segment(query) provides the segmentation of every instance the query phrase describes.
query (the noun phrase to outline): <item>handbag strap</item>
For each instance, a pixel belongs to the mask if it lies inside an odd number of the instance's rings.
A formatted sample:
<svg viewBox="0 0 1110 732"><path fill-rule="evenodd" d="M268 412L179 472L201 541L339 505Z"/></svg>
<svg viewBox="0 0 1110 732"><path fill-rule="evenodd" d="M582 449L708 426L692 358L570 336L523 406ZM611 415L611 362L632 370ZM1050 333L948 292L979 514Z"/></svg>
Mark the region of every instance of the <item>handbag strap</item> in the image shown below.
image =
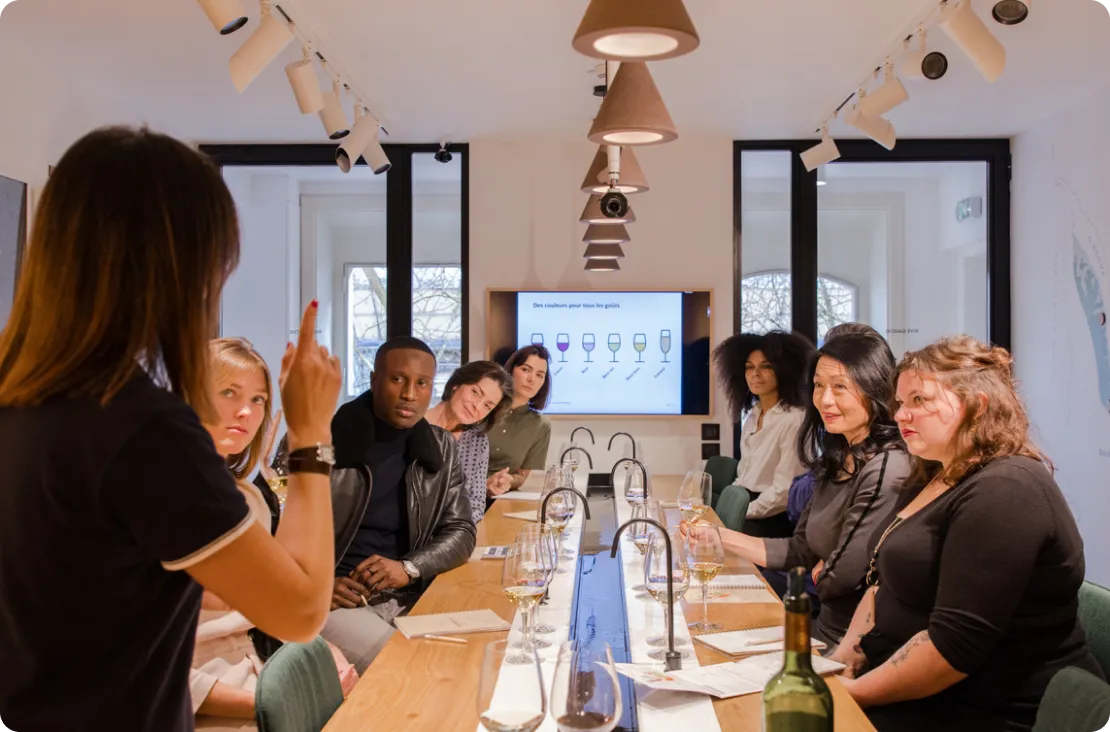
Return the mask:
<svg viewBox="0 0 1110 732"><path fill-rule="evenodd" d="M871 510L881 492L890 451L884 451L878 482L876 489L868 501L867 505L850 530L845 540L833 553L818 576L815 585L819 583L833 568L852 540L863 521Z"/></svg>

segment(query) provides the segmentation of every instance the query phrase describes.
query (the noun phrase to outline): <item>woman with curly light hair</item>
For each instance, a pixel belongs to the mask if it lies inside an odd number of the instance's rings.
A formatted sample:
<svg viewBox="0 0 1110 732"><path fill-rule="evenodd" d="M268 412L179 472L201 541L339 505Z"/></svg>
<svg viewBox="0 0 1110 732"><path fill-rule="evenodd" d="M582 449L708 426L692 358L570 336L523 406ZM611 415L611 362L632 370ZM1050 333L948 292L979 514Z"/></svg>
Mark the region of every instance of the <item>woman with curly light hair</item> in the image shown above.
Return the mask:
<svg viewBox="0 0 1110 732"><path fill-rule="evenodd" d="M1049 460L1030 442L1028 418L1016 391L1009 352L965 336L944 339L904 357L896 373L895 418L910 453L915 456L915 476L872 539L868 589L834 658L851 666L844 685L879 730L1032 730L1040 700L1055 671L1076 665L1102 678L1077 618L1078 592L1084 578L1083 545L1074 518L1052 475Z"/></svg>
<svg viewBox="0 0 1110 732"><path fill-rule="evenodd" d="M740 457L735 484L747 490L751 496L743 533L763 537L790 537L795 529L786 514L789 489L794 478L806 471L796 449L797 434L802 424L808 397L804 394L805 372L814 348L803 336L781 331L772 331L765 334L742 333L728 338L717 347L714 357L718 378L728 397L734 417L739 420L746 414L740 437Z"/></svg>

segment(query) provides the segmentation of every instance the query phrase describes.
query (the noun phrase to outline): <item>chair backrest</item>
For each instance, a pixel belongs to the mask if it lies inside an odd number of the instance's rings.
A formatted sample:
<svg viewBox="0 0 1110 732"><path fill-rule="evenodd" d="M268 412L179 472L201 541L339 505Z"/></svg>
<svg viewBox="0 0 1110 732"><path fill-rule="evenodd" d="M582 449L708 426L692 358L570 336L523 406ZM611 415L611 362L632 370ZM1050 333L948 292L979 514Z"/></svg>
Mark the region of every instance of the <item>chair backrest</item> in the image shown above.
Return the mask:
<svg viewBox="0 0 1110 732"><path fill-rule="evenodd" d="M1079 591L1079 617L1087 636L1088 643L1105 676L1110 680L1110 590L1090 582L1084 582Z"/></svg>
<svg viewBox="0 0 1110 732"><path fill-rule="evenodd" d="M739 460L725 456L714 456L707 459L704 471L711 476L712 490L712 508L716 509L721 494L726 487L734 482Z"/></svg>
<svg viewBox="0 0 1110 732"><path fill-rule="evenodd" d="M1110 717L1110 686L1085 670L1069 666L1057 672L1050 681L1038 709L1033 732L1098 732L1104 729Z"/></svg>
<svg viewBox="0 0 1110 732"><path fill-rule="evenodd" d="M256 690L256 718L259 732L320 732L344 700L334 658L325 640L318 637L309 644L286 643L264 664L258 678Z"/></svg>
<svg viewBox="0 0 1110 732"><path fill-rule="evenodd" d="M729 485L724 488L717 503L716 512L725 527L738 532L743 530L750 498L749 493L743 488L733 485Z"/></svg>

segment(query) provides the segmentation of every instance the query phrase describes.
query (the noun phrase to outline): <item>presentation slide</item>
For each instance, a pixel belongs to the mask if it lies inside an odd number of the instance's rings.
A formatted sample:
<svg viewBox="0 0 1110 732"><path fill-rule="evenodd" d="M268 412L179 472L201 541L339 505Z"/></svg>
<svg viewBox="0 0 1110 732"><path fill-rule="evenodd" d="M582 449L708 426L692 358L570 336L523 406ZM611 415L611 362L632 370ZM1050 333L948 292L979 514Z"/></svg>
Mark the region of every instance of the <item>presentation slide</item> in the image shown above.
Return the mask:
<svg viewBox="0 0 1110 732"><path fill-rule="evenodd" d="M682 413L682 293L673 292L519 292L517 306L518 346L541 342L551 352L552 398L545 412L555 414L644 414L677 415Z"/></svg>

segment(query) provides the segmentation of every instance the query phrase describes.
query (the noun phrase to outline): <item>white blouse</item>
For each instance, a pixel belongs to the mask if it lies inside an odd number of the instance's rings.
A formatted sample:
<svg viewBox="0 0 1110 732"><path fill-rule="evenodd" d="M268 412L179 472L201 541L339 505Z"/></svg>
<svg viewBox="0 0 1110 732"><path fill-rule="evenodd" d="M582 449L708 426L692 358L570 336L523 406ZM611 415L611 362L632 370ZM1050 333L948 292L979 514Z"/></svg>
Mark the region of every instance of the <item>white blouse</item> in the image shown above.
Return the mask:
<svg viewBox="0 0 1110 732"><path fill-rule="evenodd" d="M796 440L805 415L804 409L789 407L781 401L764 415L762 428L758 428L761 406L757 403L742 426L740 443L741 457L734 483L761 495L749 504L746 516L751 519L767 518L786 511L790 487L794 478L807 470L797 455Z"/></svg>

